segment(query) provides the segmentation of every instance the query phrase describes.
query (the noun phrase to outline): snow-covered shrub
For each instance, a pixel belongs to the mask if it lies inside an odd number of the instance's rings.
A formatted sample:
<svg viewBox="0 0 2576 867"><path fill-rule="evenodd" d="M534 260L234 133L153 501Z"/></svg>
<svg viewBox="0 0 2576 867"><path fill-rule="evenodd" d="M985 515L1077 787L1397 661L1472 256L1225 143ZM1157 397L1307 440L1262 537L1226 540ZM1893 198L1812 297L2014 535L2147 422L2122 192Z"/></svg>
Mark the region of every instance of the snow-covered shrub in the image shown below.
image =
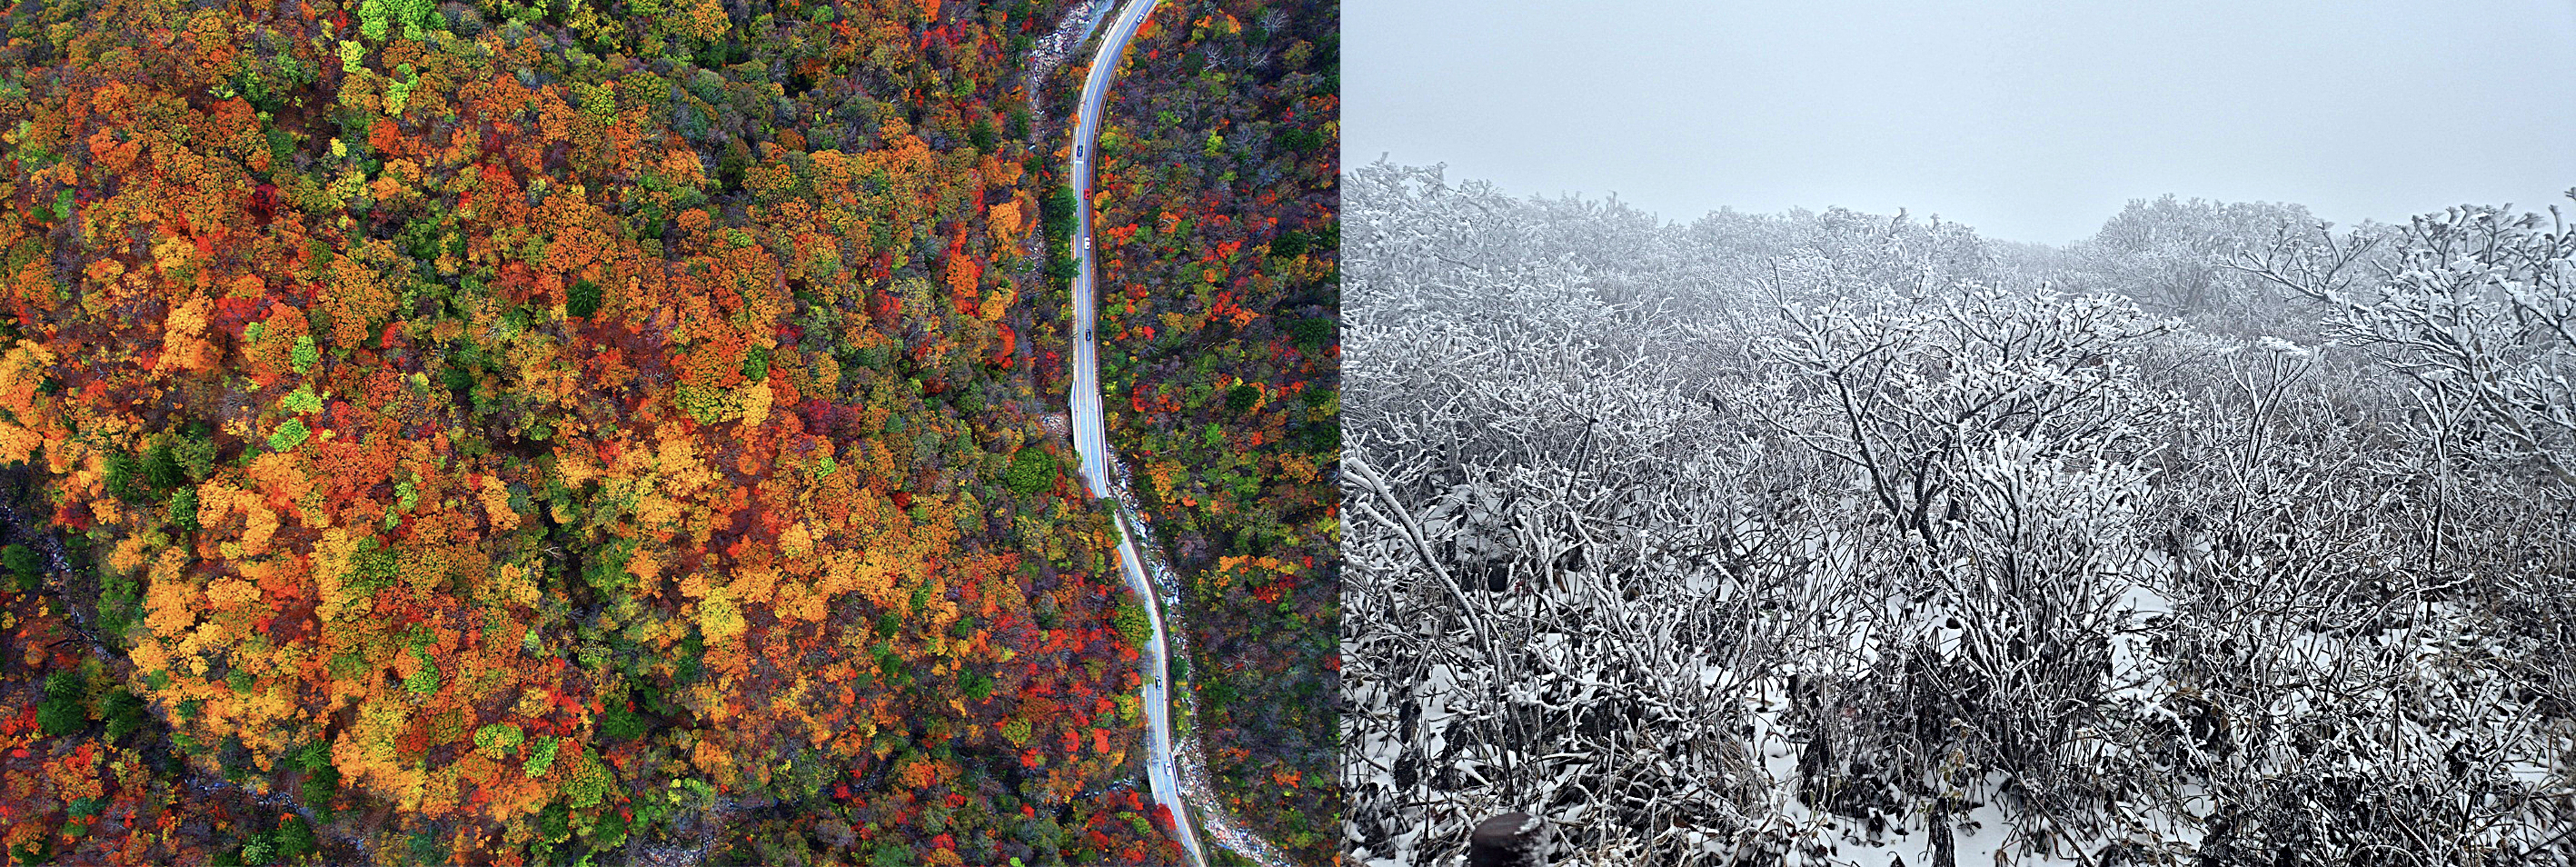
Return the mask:
<svg viewBox="0 0 2576 867"><path fill-rule="evenodd" d="M1360 168L1346 182L1344 676L1348 841L1359 865L1454 865L1476 821L1520 809L1552 822L1558 864L2083 863L2237 865L2547 863L2576 845L2576 580L2576 402L2566 230L2480 208L2343 232L2299 225L2295 207L2174 209L2175 227L2133 213L2087 250L1997 246L1956 225L1848 213L1720 214L1670 225L1613 203L1511 199L1426 169Z"/></svg>

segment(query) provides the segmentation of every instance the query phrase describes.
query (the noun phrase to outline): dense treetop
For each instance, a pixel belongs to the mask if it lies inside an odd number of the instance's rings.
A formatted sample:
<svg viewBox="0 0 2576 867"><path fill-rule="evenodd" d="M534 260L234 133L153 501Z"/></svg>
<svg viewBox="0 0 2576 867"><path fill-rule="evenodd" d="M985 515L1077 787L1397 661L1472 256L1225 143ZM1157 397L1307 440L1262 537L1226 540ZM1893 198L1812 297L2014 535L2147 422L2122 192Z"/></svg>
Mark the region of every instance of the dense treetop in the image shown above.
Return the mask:
<svg viewBox="0 0 2576 867"><path fill-rule="evenodd" d="M86 806L51 790L0 790L9 845L137 862L206 854L180 837L148 835L170 775L216 778L287 801L311 845L282 850L274 811L223 856L254 862L331 847L481 862L564 861L623 846L725 848L762 860L945 864L1166 858L1169 844L1133 794L1109 790L1137 764L1134 648L1115 628L1108 527L1057 468L1067 448L1038 425L1020 293L1038 289L1037 203L1046 183L1022 86L1025 48L1064 12L1056 3L865 2L201 3L110 1L19 5L0 56L0 459L34 487L19 541L65 558L18 588L59 623L94 649L30 751L169 759L66 771L105 788ZM100 799L128 798L133 831L76 820ZM12 673L8 707L54 695Z"/></svg>

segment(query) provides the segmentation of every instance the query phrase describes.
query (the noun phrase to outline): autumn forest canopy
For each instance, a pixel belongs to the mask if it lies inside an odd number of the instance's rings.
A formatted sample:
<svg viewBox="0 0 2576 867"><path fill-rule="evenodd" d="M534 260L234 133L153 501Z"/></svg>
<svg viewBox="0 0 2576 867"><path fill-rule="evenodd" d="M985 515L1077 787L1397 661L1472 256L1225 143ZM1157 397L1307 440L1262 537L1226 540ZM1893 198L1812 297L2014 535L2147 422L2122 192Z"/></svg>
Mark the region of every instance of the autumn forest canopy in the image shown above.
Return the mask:
<svg viewBox="0 0 2576 867"><path fill-rule="evenodd" d="M1107 512L1081 494L1070 442L1042 422L1062 401L1066 298L1047 249L1078 60L1031 76L1031 49L1074 10L1062 2L583 0L551 2L65 0L11 8L0 68L0 567L0 826L12 863L567 863L624 852L690 851L754 863L931 864L1168 863L1167 813L1141 793L1137 648ZM1330 210L1291 224L1302 244ZM1264 233L1274 256L1310 248Z"/></svg>

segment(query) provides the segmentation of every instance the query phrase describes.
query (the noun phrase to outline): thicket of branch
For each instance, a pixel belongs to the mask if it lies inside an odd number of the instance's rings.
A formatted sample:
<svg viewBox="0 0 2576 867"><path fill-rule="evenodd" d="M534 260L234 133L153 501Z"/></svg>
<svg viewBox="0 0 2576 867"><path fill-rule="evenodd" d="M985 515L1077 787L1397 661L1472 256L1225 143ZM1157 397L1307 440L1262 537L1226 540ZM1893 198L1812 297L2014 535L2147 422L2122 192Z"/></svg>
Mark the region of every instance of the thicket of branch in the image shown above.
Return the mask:
<svg viewBox="0 0 2576 867"><path fill-rule="evenodd" d="M2393 226L2323 227L2296 207L2138 201L2091 240L2059 249L1996 244L1954 224L1830 211L1664 223L1611 203L1511 199L1429 170L1376 164L1347 178L1344 653L1347 834L1362 863L1445 863L1478 818L1520 808L1555 822L1561 858L1644 864L1809 863L1840 843L1928 833L1938 862L1966 817L2003 815L2013 848L2086 863L2501 864L2571 848L2569 600L2576 598L2575 234L2552 220L2471 206Z"/></svg>

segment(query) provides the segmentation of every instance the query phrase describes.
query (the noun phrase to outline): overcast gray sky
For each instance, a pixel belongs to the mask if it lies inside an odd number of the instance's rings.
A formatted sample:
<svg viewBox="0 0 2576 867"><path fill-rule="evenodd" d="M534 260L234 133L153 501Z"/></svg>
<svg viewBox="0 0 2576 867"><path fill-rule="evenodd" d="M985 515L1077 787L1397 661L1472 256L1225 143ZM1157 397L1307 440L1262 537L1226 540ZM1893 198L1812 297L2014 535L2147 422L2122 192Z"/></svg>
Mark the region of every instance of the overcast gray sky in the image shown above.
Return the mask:
<svg viewBox="0 0 2576 867"><path fill-rule="evenodd" d="M1609 194L1678 221L1727 205L1748 212L1837 205L1884 214L1901 207L1970 224L1992 238L2058 243L2089 235L2128 199L2160 195L2302 203L2326 220L2391 220L2461 202L2508 202L2537 211L2576 184L2576 0L1996 0L1776 0L1772 2L1505 0L1350 0L1342 5L1344 162L1448 163L1450 180L1487 179L1515 194Z"/></svg>

